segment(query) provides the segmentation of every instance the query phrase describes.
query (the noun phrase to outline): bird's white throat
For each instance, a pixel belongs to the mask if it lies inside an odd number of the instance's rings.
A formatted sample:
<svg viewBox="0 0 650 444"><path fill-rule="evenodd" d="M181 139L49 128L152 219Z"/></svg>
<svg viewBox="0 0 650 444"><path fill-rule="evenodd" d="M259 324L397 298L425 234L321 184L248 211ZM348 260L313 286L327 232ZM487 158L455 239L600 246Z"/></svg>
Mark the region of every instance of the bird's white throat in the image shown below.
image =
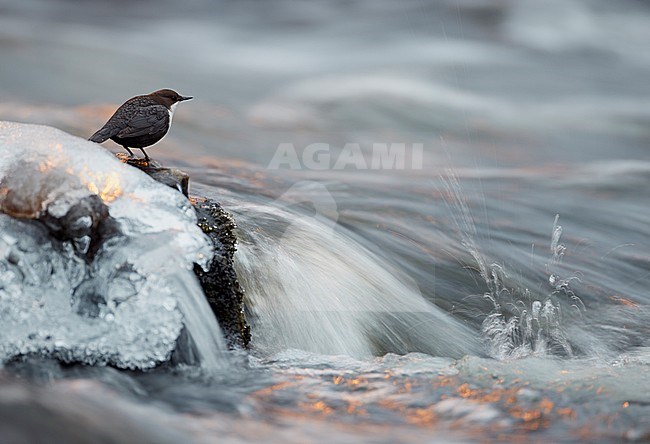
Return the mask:
<svg viewBox="0 0 650 444"><path fill-rule="evenodd" d="M170 129L175 111L179 103L180 102L175 102L177 103L172 104L169 110L169 121L168 130Z"/></svg>

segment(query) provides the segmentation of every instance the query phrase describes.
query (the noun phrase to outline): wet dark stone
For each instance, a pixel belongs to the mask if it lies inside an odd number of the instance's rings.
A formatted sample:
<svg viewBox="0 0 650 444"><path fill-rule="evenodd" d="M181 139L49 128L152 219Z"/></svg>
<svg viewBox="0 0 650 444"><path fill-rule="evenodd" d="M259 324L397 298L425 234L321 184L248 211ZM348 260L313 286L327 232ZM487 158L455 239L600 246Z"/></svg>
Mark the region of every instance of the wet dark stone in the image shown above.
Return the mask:
<svg viewBox="0 0 650 444"><path fill-rule="evenodd" d="M106 299L104 294L107 290L104 288L98 288L97 283L93 280L86 280L74 290L74 303L76 310L79 315L94 318L98 316L101 310L101 306L106 304Z"/></svg>
<svg viewBox="0 0 650 444"><path fill-rule="evenodd" d="M189 177L186 173L179 169L163 167L160 163L154 160L146 160L143 158L134 158L130 157L124 153L117 153L116 155L120 161L127 164L135 167L146 173L155 180L179 191L188 197L189 187Z"/></svg>
<svg viewBox="0 0 650 444"><path fill-rule="evenodd" d="M60 214L56 211L52 211L50 206L36 219L46 226L49 232L57 239L63 241L71 241L78 255L91 262L97 251L106 240L118 234L119 230L116 222L109 214L108 208L98 195L91 195L70 206L64 214Z"/></svg>
<svg viewBox="0 0 650 444"><path fill-rule="evenodd" d="M210 200L196 201L194 205L199 218L199 226L211 239L215 248L214 257L207 272L196 264L194 269L202 286L209 303L223 330L230 347L248 347L251 338L250 329L245 320L243 290L240 285L234 268L233 257L236 250L236 225L231 215L222 208L219 203Z"/></svg>
<svg viewBox="0 0 650 444"><path fill-rule="evenodd" d="M169 363L165 363L160 367L169 368L170 365L174 367L180 364L189 365L198 365L200 362L200 358L195 345L185 327L183 327L176 342L176 346L171 355Z"/></svg>

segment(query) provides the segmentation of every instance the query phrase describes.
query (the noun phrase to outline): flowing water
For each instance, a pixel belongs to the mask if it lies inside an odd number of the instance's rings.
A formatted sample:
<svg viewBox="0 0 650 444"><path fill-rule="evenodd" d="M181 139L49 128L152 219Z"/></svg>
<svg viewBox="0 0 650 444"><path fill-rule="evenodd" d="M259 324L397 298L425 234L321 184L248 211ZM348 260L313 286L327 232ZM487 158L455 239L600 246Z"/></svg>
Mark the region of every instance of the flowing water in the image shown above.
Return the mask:
<svg viewBox="0 0 650 444"><path fill-rule="evenodd" d="M47 437L63 423L69 438L166 441L309 441L436 442L475 440L611 441L649 439L649 322L650 240L649 73L650 7L643 1L360 1L356 2L286 1L89 2L21 0L0 2L0 120L47 124L85 138L100 126L123 99L167 86L197 98L178 108L170 135L148 153L164 163L181 167L191 174L191 193L220 200L238 223L237 273L244 289L253 338L251 352L223 352L222 337L185 265L169 259L202 251L183 202L169 201L165 190L149 190L143 207L127 193L110 206L128 241L101 259L99 270L88 271L29 232L20 272L34 275L26 284L1 267L2 358L31 351L29 359L6 363L0 374L1 441L26 430ZM111 320L122 329L108 329L103 311L94 325L76 319L60 299L79 273L90 273L109 296L136 287L142 299L127 301ZM170 356L167 336L177 337L183 326L195 341L199 364L168 364L142 372ZM422 144L422 155L409 151L403 168L373 168L373 144ZM10 253L22 228L2 217L0 258ZM72 153L58 165L112 171L98 153L76 160ZM0 170L22 156L0 137ZM20 414L15 405L52 412L53 423ZM119 169L115 174L137 194L141 178ZM136 271L111 272L125 257L138 257ZM296 156L276 169L278 146L288 147ZM348 143L357 144L362 157L344 163ZM33 150L49 157L42 134L35 133ZM70 359L62 349L87 366L61 364L56 358ZM60 286L45 282L49 273L64 277ZM64 335L66 343L51 345L47 335ZM46 294L52 305L33 305ZM313 143L329 144L315 156ZM47 270L34 254L49 257ZM167 303L154 300L159 287ZM118 431L105 424L118 422L125 425Z"/></svg>

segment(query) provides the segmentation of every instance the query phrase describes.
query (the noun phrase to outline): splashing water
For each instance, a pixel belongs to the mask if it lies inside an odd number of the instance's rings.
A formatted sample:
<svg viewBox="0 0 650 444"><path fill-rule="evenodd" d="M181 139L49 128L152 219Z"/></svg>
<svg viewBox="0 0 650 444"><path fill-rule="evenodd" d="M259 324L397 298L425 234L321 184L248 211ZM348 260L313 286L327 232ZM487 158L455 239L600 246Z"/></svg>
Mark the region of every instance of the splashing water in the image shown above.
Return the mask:
<svg viewBox="0 0 650 444"><path fill-rule="evenodd" d="M366 357L387 352L404 353L410 351L420 351L439 356L458 357L472 351L479 352L480 345L472 331L425 300L415 284L365 248L340 226L335 226L331 219L318 216L307 216L290 208L280 200L272 204L255 205L239 203L240 208L232 208L243 231L237 253L238 274L246 291L253 327L253 341L257 349L265 353L276 353L290 347L317 353L350 355L356 357ZM331 214L331 198L312 202L319 212ZM323 185L311 184L323 188L318 195L325 196L329 194Z"/></svg>
<svg viewBox="0 0 650 444"><path fill-rule="evenodd" d="M528 288L523 287L510 278L504 267L496 263L490 263L481 252L475 238L477 232L474 221L457 178L449 169L443 183L451 208L452 217L461 237L461 244L471 255L477 264L479 273L488 287L488 291L483 295L492 305L492 310L482 322L481 330L489 355L497 359L514 359L534 355L556 354L566 356L573 356L573 351L562 322L562 306L557 296L566 296L573 302L572 306L580 311L585 309L584 305L571 289L571 282L580 279L576 276L562 278L559 273L551 270L561 263L567 247L561 243L562 227L558 224L559 214L555 217L550 246L551 253L550 264L546 265L549 284L553 290L546 296L532 294Z"/></svg>

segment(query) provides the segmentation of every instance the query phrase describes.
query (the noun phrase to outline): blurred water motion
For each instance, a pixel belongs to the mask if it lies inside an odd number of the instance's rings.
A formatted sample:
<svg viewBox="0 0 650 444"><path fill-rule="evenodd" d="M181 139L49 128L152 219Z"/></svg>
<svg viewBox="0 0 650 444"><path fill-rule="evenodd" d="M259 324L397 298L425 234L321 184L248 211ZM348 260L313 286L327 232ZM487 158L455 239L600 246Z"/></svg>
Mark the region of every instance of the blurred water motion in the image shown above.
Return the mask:
<svg viewBox="0 0 650 444"><path fill-rule="evenodd" d="M190 145L201 144L210 155L227 155L267 164L279 142L291 141L300 146L317 141L332 143L413 140L426 143L434 165L445 159L444 150L454 151L454 161L470 165L553 164L623 157L643 159L648 138L647 77L650 64L645 46L650 27L646 3L626 0L614 4L604 1L453 1L433 2L411 1L307 2L271 1L107 2L30 1L3 2L0 29L2 118L11 118L13 111L6 104L72 106L119 103L136 94L149 92L163 85L194 94L198 100L178 115L173 136ZM68 124L84 136L102 121L99 116Z"/></svg>

